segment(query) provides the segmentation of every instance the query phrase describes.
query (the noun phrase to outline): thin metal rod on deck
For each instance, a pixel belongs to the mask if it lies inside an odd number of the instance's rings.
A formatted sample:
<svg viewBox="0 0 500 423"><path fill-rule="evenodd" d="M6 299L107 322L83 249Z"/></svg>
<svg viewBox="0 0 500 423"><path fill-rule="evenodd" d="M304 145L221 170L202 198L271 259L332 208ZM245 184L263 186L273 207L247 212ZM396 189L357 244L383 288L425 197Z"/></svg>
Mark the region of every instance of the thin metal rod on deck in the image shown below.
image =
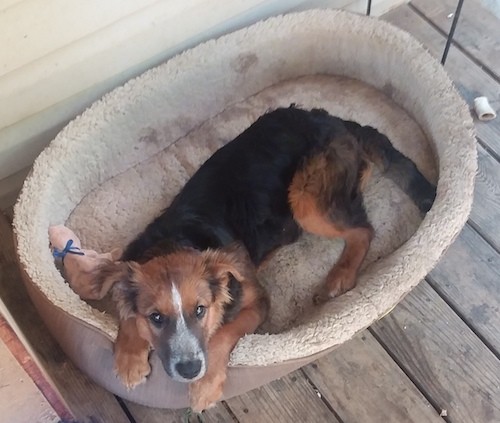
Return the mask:
<svg viewBox="0 0 500 423"><path fill-rule="evenodd" d="M366 15L369 16L370 16L371 12L371 8L372 0L368 0L367 3L367 8Z"/></svg>
<svg viewBox="0 0 500 423"><path fill-rule="evenodd" d="M459 0L457 6L454 16L451 28L448 35L446 44L441 61L441 64L444 65L446 61L448 53L454 34L458 21L461 11L464 0Z"/></svg>

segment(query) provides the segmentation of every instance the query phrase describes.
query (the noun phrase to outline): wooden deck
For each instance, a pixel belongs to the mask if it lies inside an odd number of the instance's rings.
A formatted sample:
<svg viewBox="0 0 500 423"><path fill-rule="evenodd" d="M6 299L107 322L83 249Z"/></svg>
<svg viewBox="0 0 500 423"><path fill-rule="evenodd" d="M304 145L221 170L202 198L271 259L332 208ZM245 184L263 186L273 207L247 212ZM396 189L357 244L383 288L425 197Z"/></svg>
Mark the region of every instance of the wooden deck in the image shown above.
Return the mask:
<svg viewBox="0 0 500 423"><path fill-rule="evenodd" d="M206 422L274 423L278 422L401 423L411 422L500 423L500 117L488 123L477 122L479 165L473 210L467 225L435 270L388 315L357 337L322 359L266 386L222 403L203 415ZM16 268L9 223L0 219L0 295L27 336L78 422L127 423L182 422L185 415L183 410L173 411L146 408L119 399L92 383L70 363L44 327L26 296ZM495 109L500 109L500 19L483 6L483 0L465 0L462 15L445 68L469 105L475 96L486 95ZM410 32L437 57L441 56L457 0L416 0L385 15L384 19ZM0 402L6 400L0 389Z"/></svg>

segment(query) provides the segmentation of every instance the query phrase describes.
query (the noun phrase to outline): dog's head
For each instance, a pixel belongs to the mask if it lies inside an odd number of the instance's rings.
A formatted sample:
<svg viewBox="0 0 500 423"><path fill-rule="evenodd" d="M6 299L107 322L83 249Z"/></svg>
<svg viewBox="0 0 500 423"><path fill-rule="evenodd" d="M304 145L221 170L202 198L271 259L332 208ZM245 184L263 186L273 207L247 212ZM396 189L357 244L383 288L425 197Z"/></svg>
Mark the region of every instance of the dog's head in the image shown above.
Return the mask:
<svg viewBox="0 0 500 423"><path fill-rule="evenodd" d="M228 310L234 310L241 298L242 290L233 288L245 279L245 272L249 271L246 255L239 247L230 251L199 251L188 249L152 259L143 264L132 262L117 262L102 270L101 276L109 282L114 283L113 294L122 321L135 316L140 336L148 341L157 352L168 375L177 381L190 382L201 378L205 373L207 365L207 347L208 341L217 328L222 324Z"/></svg>

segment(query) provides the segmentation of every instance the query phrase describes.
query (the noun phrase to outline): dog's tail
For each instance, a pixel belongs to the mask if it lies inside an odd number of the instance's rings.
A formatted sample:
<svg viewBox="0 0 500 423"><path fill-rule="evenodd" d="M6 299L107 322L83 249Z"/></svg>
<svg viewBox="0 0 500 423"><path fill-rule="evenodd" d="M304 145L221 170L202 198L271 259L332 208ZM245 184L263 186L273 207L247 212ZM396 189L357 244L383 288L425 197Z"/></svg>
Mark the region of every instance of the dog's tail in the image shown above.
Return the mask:
<svg viewBox="0 0 500 423"><path fill-rule="evenodd" d="M402 190L408 194L422 212L427 212L431 207L436 195L436 188L420 172L413 161L394 148L389 139L374 128L369 126L362 126L357 123L350 121L345 121L346 128L356 137L368 159L383 171L384 175L396 183Z"/></svg>

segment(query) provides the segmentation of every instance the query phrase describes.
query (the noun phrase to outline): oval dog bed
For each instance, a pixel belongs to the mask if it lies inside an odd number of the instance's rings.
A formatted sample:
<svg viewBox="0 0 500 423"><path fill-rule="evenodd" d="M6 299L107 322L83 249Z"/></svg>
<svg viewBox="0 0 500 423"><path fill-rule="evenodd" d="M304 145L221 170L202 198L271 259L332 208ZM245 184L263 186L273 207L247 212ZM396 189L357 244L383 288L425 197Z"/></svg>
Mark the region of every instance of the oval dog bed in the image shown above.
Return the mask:
<svg viewBox="0 0 500 423"><path fill-rule="evenodd" d="M167 206L180 187L209 155L244 129L266 110L295 103L305 108L322 107L334 115L371 125L387 135L395 146L414 161L428 179L437 183L437 198L423 221L415 205L390 181L376 174L365 191L365 204L376 235L355 289L317 309L311 303L312 290L318 285L342 249L341 242L305 235L295 244L282 249L260 271L260 278L271 294L271 316L259 333L243 337L232 354L225 397L237 395L277 378L313 360L346 341L384 315L430 271L464 225L471 207L476 156L472 122L467 108L440 65L409 35L380 20L334 11L312 11L273 18L189 50L106 95L66 127L37 160L15 208L15 230L19 256L28 290L42 317L69 357L96 382L125 399L152 406L174 408L187 406L187 386L169 380L154 352L151 357L153 371L146 383L128 392L113 374L113 345L118 323L111 313L100 311L102 304L86 304L70 289L55 266L48 244L48 226L65 223L79 235L84 247L103 252L126 245L159 212Z"/></svg>

